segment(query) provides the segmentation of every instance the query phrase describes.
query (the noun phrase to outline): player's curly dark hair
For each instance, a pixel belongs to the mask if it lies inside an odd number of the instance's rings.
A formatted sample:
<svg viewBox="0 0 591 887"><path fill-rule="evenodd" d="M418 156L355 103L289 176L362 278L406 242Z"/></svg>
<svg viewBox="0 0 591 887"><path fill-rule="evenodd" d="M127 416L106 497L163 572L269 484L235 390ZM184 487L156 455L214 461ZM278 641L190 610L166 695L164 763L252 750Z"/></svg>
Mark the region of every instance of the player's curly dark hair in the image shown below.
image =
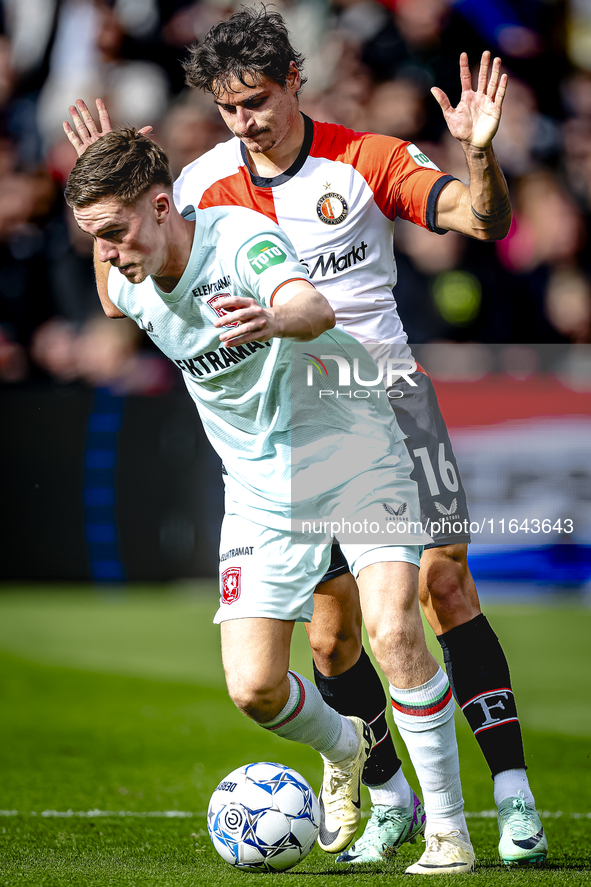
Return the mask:
<svg viewBox="0 0 591 887"><path fill-rule="evenodd" d="M158 184L172 189L172 176L168 159L163 150L149 138L131 127L124 127L103 135L87 148L76 162L69 176L65 191L66 202L73 208L83 208L105 198L116 198L126 205L131 205L154 185Z"/></svg>
<svg viewBox="0 0 591 887"><path fill-rule="evenodd" d="M246 75L255 80L263 75L285 87L290 64L293 60L298 68L303 85L306 81L303 71L304 57L291 44L288 31L282 16L278 13L269 11L265 5L255 7L245 7L226 20L212 27L201 42L190 47L188 59L184 63L187 84L214 94L228 87L231 80L237 80L248 87L253 84L245 81Z"/></svg>

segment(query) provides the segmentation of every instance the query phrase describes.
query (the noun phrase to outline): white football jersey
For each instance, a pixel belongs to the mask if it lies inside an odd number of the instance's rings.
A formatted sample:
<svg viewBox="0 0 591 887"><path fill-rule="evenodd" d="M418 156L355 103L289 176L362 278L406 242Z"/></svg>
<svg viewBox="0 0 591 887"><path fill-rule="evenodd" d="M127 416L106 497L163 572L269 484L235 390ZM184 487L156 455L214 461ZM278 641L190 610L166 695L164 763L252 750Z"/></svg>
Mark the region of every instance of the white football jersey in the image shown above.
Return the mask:
<svg viewBox="0 0 591 887"><path fill-rule="evenodd" d="M184 380L200 414L206 434L225 464L227 489L235 510L258 523L289 530L294 498L301 502L339 487L364 470L378 470L392 463L393 442L405 438L393 419L381 384L382 397L372 396L371 401L353 400L349 385L344 387L349 396L321 399L318 387L337 389L348 365L361 379L374 379L376 367L364 347L341 329L330 330L311 342L300 343L285 339L251 343L231 348L220 344L220 331L212 323L222 312L216 303L224 294L250 297L269 307L276 291L288 281L309 278L283 231L262 215L241 207L214 207L199 212L188 206L184 216L195 217L195 234L189 262L175 289L168 294L158 288L151 277L135 286L113 268L108 277L108 295L114 305L135 321L183 372Z"/></svg>
<svg viewBox="0 0 591 887"><path fill-rule="evenodd" d="M174 185L175 202L180 209L190 202L203 208L218 205L240 205L257 210L279 224L293 244L312 281L333 306L339 324L365 343L407 343L392 291L397 279L393 245L394 219L400 217L435 231L435 204L442 187L450 180L412 143L370 133L358 133L335 124L313 122L305 116L305 138L299 157L288 171L270 180L250 174L243 145L236 137L217 146L185 168ZM407 349L400 356L410 356Z"/></svg>

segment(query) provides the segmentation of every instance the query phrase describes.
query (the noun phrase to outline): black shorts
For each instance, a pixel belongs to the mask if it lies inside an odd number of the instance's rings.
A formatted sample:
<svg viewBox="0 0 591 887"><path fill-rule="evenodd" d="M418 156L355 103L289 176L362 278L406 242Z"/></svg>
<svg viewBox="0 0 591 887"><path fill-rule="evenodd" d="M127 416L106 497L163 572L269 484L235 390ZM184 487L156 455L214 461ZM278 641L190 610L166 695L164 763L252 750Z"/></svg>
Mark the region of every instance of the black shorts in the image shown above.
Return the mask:
<svg viewBox="0 0 591 887"><path fill-rule="evenodd" d="M425 548L438 547L444 545L470 542L469 525L470 521L465 493L447 429L440 410L435 390L430 378L423 372L417 371L409 376L416 386L411 386L404 377L389 390L389 401L402 431L407 436L406 445L414 464L414 468L411 477L418 485L422 524L435 541ZM402 396L392 397L395 392L401 392Z"/></svg>
<svg viewBox="0 0 591 887"><path fill-rule="evenodd" d="M470 543L470 535L468 531L470 521L465 494L447 429L440 410L435 390L430 378L423 372L417 371L409 375L413 385L404 377L388 390L389 401L401 429L407 438L405 442L414 465L411 477L418 485L422 525L435 541L425 548L433 548L451 544ZM344 559L339 547L333 545L331 563L323 581L345 572L332 572L342 567Z"/></svg>
<svg viewBox="0 0 591 887"><path fill-rule="evenodd" d="M331 561L328 569L319 584L350 572L348 563L344 556L338 543L333 543L331 549Z"/></svg>

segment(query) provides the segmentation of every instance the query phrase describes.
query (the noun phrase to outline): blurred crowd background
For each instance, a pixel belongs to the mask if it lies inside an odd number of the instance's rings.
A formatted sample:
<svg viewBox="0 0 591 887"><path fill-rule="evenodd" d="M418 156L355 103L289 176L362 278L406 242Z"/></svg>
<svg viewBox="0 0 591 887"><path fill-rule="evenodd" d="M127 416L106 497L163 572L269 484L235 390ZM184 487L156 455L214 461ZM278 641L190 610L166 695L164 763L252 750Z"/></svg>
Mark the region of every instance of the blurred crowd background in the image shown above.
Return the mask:
<svg viewBox="0 0 591 887"><path fill-rule="evenodd" d="M308 64L300 107L312 117L414 141L443 170L465 181L468 173L460 145L450 136L430 87L441 86L455 105L459 99L459 55L465 49L475 70L485 48L502 57L510 81L495 147L510 186L515 218L508 238L496 244L482 244L452 233L440 236L399 220L394 228L399 275L395 295L414 353L432 375L459 456L472 511L488 530L471 546L471 566L478 580L515 593L515 586L591 590L591 347L591 0L275 0ZM110 582L215 575L223 496L217 456L211 451L178 371L131 321L110 322L101 312L94 285L91 239L80 232L63 200L63 188L77 155L61 129L68 107L81 97L93 109L96 96L105 100L115 123L154 127L153 136L169 153L174 173L229 135L210 96L185 88L182 64L188 46L238 7L237 0L0 0L0 409L6 434L0 435L2 578ZM497 535L497 528L503 520L518 519L519 533ZM528 520L546 520L547 532L530 534ZM448 514L456 513L452 492L443 501ZM573 534L560 530L566 518L574 522Z"/></svg>
<svg viewBox="0 0 591 887"><path fill-rule="evenodd" d="M501 56L510 81L495 148L510 185L515 217L509 237L495 245L480 244L450 232L442 237L398 221L395 234L399 274L396 296L410 342L590 343L591 339L591 257L588 233L591 216L591 3L579 0L275 0L299 48L306 56L309 81L302 94L301 109L315 118L412 140L444 170L465 181L467 174L461 147L449 134L430 88L438 84L456 104L459 98L458 58L465 49L474 69L484 48ZM61 129L68 105L82 97L93 108L95 96L104 97L115 123L154 126L154 137L170 155L174 173L229 135L210 98L185 87L181 62L189 45L240 4L221 0L0 0L0 381L7 386L41 383L107 386L115 393L157 394L180 385L175 371L131 321L112 324L101 315L93 283L90 239L78 230L63 199L63 187L76 156Z"/></svg>

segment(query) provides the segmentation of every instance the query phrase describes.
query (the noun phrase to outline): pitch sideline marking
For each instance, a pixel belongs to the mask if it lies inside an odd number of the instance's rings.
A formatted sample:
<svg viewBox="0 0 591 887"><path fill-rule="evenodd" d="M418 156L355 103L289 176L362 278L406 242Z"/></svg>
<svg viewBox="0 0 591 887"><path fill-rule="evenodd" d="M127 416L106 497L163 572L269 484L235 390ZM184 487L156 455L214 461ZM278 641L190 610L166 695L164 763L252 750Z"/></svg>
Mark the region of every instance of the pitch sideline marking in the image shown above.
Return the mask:
<svg viewBox="0 0 591 887"><path fill-rule="evenodd" d="M28 812L13 810L0 810L0 816L4 817L25 816L48 818L96 818L100 817L159 818L183 818L206 817L206 811L191 812L174 810L170 811L110 811L94 809L86 811L69 811L45 810L40 813L33 811ZM554 819L565 817L576 819L591 819L591 812L581 813L577 812L549 811L538 811L541 818ZM497 809L472 812L464 812L467 818L497 818Z"/></svg>
<svg viewBox="0 0 591 887"><path fill-rule="evenodd" d="M0 810L0 816L11 817L9 816L29 815L33 817L38 816L45 818L69 818L73 817L84 818L113 817L150 818L182 818L205 817L206 811L199 812L179 811L112 811L93 809L86 811L77 811L69 810L65 811L47 810L38 813L34 811L27 813L23 811L9 810Z"/></svg>

